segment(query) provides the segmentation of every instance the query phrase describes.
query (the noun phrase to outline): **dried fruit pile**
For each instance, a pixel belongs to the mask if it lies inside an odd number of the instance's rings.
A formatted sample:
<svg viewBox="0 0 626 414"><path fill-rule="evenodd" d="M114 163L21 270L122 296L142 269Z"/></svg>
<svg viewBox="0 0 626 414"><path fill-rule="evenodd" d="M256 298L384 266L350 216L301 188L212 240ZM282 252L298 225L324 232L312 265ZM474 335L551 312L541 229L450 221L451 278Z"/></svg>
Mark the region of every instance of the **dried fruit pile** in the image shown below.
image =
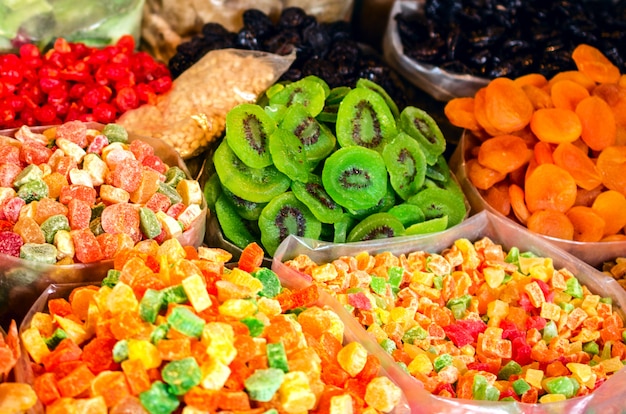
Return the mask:
<svg viewBox="0 0 626 414"><path fill-rule="evenodd" d="M340 243L444 230L459 223L466 216L465 197L450 172L443 154L447 144L436 122L425 112L415 107L406 107L401 112L383 88L367 79L358 80L356 88L343 87L331 88L320 78L310 76L292 83L278 84L268 90L261 103L239 105L227 114L225 138L214 153L213 162L216 172L205 182L204 193L210 208L215 211L225 237L241 248L258 239L270 256L281 242L290 234Z"/></svg>
<svg viewBox="0 0 626 414"><path fill-rule="evenodd" d="M597 49L583 43L575 49L571 57L579 70L560 72L548 80L541 74L528 74L515 79L496 78L472 97L452 99L445 107L445 114L453 125L468 129L480 142L466 156L466 175L488 203L501 213L516 219L534 232L561 239L588 242L626 240L626 77Z"/></svg>
<svg viewBox="0 0 626 414"><path fill-rule="evenodd" d="M0 129L13 128L25 125L54 125L74 120L108 123L116 120L122 113L154 100L156 96L170 90L172 82L169 70L165 64L156 61L145 52L136 52L133 36L127 35L121 37L116 44L101 49L89 47L82 43L69 43L61 38L56 40L53 48L43 53L33 44L22 45L18 54L0 54Z"/></svg>
<svg viewBox="0 0 626 414"><path fill-rule="evenodd" d="M299 255L284 264L309 276L316 286L324 287L336 297L377 341L411 375L423 383L426 390L436 395L464 399L498 401L519 401L527 403L548 403L586 395L596 390L626 363L626 333L623 320L608 298L592 293L567 268L555 269L551 259L512 247L508 252L488 238L472 241L461 238L439 254L415 250L398 256L386 252L329 258L327 263L316 263L305 255Z"/></svg>
<svg viewBox="0 0 626 414"><path fill-rule="evenodd" d="M320 296L316 287L295 290L283 289L276 274L269 269L259 267L263 257L263 250L254 244L246 248L237 267L229 269L224 266L232 256L221 249L183 247L174 239L159 246L153 241L146 241L132 249L126 249L115 258L115 266L99 286L78 287L65 298L49 299L46 304L49 313L37 312L22 332L21 338L34 367L34 390L48 413L79 412L147 412L151 414L169 414L186 407L192 411L254 413L270 412L293 413L344 413L353 409L374 414L391 411L402 402L402 390L386 377L379 375L380 361L368 353L362 344L345 340L343 323L333 311L315 305Z"/></svg>
<svg viewBox="0 0 626 414"><path fill-rule="evenodd" d="M421 4L418 12L403 12L394 16L405 55L419 62L431 64L453 73L472 75L490 79L504 76L514 78L527 73L536 72L548 77L554 76L557 72L575 69L569 57L576 46L582 42L598 48L620 67L624 68L626 57L626 6L623 2L574 0L570 1L514 0L427 0Z"/></svg>
<svg viewBox="0 0 626 414"><path fill-rule="evenodd" d="M117 250L133 245L143 239L153 239L159 242L181 236L186 230L195 228L204 217L202 190L197 181L189 179L180 167L166 165L149 144L141 140L130 140L125 129L117 124L107 124L101 131L88 128L87 124L77 121L71 121L56 127L47 128L40 134L25 126L16 131L15 138L0 137L0 253L33 261L52 264L92 263L105 259L111 259Z"/></svg>
<svg viewBox="0 0 626 414"><path fill-rule="evenodd" d="M33 407L37 401L37 397L32 388L28 384L9 382L12 378L8 377L21 356L21 351L16 322L12 319L5 339L5 333L0 326L0 412L5 413L23 412Z"/></svg>

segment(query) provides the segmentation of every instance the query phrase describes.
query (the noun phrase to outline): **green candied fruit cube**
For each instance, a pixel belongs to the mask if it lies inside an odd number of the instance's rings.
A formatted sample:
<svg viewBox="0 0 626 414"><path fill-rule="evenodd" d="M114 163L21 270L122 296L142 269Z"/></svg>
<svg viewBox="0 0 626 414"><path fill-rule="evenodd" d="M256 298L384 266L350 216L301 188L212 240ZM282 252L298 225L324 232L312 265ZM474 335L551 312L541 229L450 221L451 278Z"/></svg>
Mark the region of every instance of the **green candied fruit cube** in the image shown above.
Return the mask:
<svg viewBox="0 0 626 414"><path fill-rule="evenodd" d="M519 379L515 381L514 381L512 385L513 389L516 394L521 396L522 395L526 392L531 389L531 386L523 379Z"/></svg>
<svg viewBox="0 0 626 414"><path fill-rule="evenodd" d="M165 179L164 183L169 186L175 189L179 182L187 178L187 176L184 171L180 168L176 166L172 166L166 171L165 175Z"/></svg>
<svg viewBox="0 0 626 414"><path fill-rule="evenodd" d="M51 244L45 243L41 244L35 243L26 243L21 246L20 251L20 258L31 261L39 262L42 263L55 264L57 260L57 250L55 246Z"/></svg>
<svg viewBox="0 0 626 414"><path fill-rule="evenodd" d="M519 264L519 260L520 254L519 248L515 247L512 247L507 254L505 258L505 262L510 263L516 264L517 265Z"/></svg>
<svg viewBox="0 0 626 414"><path fill-rule="evenodd" d="M102 130L102 134L106 136L109 142L109 143L118 142L124 143L128 143L128 131L121 125L112 123L108 123Z"/></svg>
<svg viewBox="0 0 626 414"><path fill-rule="evenodd" d="M583 351L592 355L598 355L600 351L600 349L598 343L594 341L584 343L582 349Z"/></svg>
<svg viewBox="0 0 626 414"><path fill-rule="evenodd" d="M242 319L241 318L241 322L245 324L248 328L250 336L257 337L261 335L265 327L264 323L260 320L254 317L246 317Z"/></svg>
<svg viewBox="0 0 626 414"><path fill-rule="evenodd" d="M192 337L198 338L201 336L205 326L205 321L201 318L185 307L177 306L172 309L166 320L170 326L185 335Z"/></svg>
<svg viewBox="0 0 626 414"><path fill-rule="evenodd" d="M129 358L129 352L128 341L125 339L120 340L114 345L112 353L114 362L119 363Z"/></svg>
<svg viewBox="0 0 626 414"><path fill-rule="evenodd" d="M164 306L165 305L164 296L163 292L159 290L147 289L144 294L139 304L139 313L141 318L145 321L153 324L156 320L158 315Z"/></svg>
<svg viewBox="0 0 626 414"><path fill-rule="evenodd" d="M161 224L156 215L151 209L144 207L139 208L140 226L140 231L144 234L146 238L151 239L155 238L161 234L162 228Z"/></svg>
<svg viewBox="0 0 626 414"><path fill-rule="evenodd" d="M582 298L583 296L583 291L581 286L579 282L575 277L570 277L566 282L566 287L565 292L573 297L578 298Z"/></svg>
<svg viewBox="0 0 626 414"><path fill-rule="evenodd" d="M576 390L572 381L567 377L562 376L548 379L543 383L544 387L549 394L560 394L564 395L568 398L570 398L574 395Z"/></svg>
<svg viewBox="0 0 626 414"><path fill-rule="evenodd" d="M546 324L543 329L543 333L542 338L546 343L549 343L551 339L552 339L558 335L558 329L556 324L553 320L549 320Z"/></svg>
<svg viewBox="0 0 626 414"><path fill-rule="evenodd" d="M599 299L601 303L610 304L612 305L613 301L612 298L608 297L603 297Z"/></svg>
<svg viewBox="0 0 626 414"><path fill-rule="evenodd" d="M62 329L61 328L57 328L49 338L45 338L44 341L49 349L54 350L62 340L67 338L68 337L66 332Z"/></svg>
<svg viewBox="0 0 626 414"><path fill-rule="evenodd" d="M512 360L502 367L498 373L498 379L503 380L507 380L513 375L518 375L522 373L522 368L520 364Z"/></svg>
<svg viewBox="0 0 626 414"><path fill-rule="evenodd" d="M179 396L187 393L192 387L199 385L202 379L202 372L194 357L188 357L179 360L175 360L168 363L162 369L161 374L163 381L169 385L169 391L174 394Z"/></svg>
<svg viewBox="0 0 626 414"><path fill-rule="evenodd" d="M28 204L33 201L37 201L43 198L48 197L49 191L48 185L44 181L40 179L29 181L24 184L20 186L17 192L17 196L21 198Z"/></svg>
<svg viewBox="0 0 626 414"><path fill-rule="evenodd" d="M167 335L169 331L170 326L166 323L165 323L158 325L152 332L150 336L150 342L155 345L161 340L165 338Z"/></svg>
<svg viewBox="0 0 626 414"><path fill-rule="evenodd" d="M20 187L25 184L31 181L37 180L41 180L43 177L43 172L38 166L34 164L30 164L21 171L15 178L13 182L13 187Z"/></svg>
<svg viewBox="0 0 626 414"><path fill-rule="evenodd" d="M387 352L391 354L397 348L395 342L389 338L385 338L380 342L380 346Z"/></svg>
<svg viewBox="0 0 626 414"><path fill-rule="evenodd" d="M54 240L54 237L59 230L71 231L68 218L62 214L57 214L59 215L54 215L46 219L40 226L45 238L46 243L53 244Z"/></svg>
<svg viewBox="0 0 626 414"><path fill-rule="evenodd" d="M279 369L285 373L289 372L288 362L284 346L282 342L278 342L274 343L268 343L266 346L266 352L268 364L269 367Z"/></svg>
<svg viewBox="0 0 626 414"><path fill-rule="evenodd" d="M406 331L401 339L405 343L413 344L417 340L423 340L428 337L428 333L425 329L420 326L415 326Z"/></svg>
<svg viewBox="0 0 626 414"><path fill-rule="evenodd" d="M383 277L376 276L372 276L370 283L370 289L375 293L379 295L383 295L384 294L386 290L387 282L385 278Z"/></svg>
<svg viewBox="0 0 626 414"><path fill-rule="evenodd" d="M564 310L568 313L570 313L575 307L574 305L568 302L560 302L558 305Z"/></svg>
<svg viewBox="0 0 626 414"><path fill-rule="evenodd" d="M404 268L397 266L393 266L389 268L388 273L388 281L390 285L394 288L398 288L401 284L404 272Z"/></svg>
<svg viewBox="0 0 626 414"><path fill-rule="evenodd" d="M278 390L284 379L284 373L281 369L273 368L269 368L265 369L258 369L244 381L245 388L251 400L265 402L270 401Z"/></svg>
<svg viewBox="0 0 626 414"><path fill-rule="evenodd" d="M166 304L174 303L179 304L183 304L188 302L188 297L186 293L182 284L177 284L179 285L170 286L166 288L162 289L163 299Z"/></svg>
<svg viewBox="0 0 626 414"><path fill-rule="evenodd" d="M279 279L275 272L268 268L262 267L252 272L251 275L255 278L262 282L263 288L258 294L261 296L269 298L273 298L278 295L281 291L282 287Z"/></svg>
<svg viewBox="0 0 626 414"><path fill-rule="evenodd" d="M112 288L118 283L121 275L121 271L119 270L113 269L109 269L105 278L101 281L101 286L106 286Z"/></svg>
<svg viewBox="0 0 626 414"><path fill-rule="evenodd" d="M442 354L435 358L433 362L433 366L436 372L440 371L444 368L452 364L453 362L453 357L449 354Z"/></svg>
<svg viewBox="0 0 626 414"><path fill-rule="evenodd" d="M438 275L436 275L433 279L433 286L438 290L442 290L443 286L443 277Z"/></svg>
<svg viewBox="0 0 626 414"><path fill-rule="evenodd" d="M170 414L178 408L180 404L179 398L175 395L169 392L169 387L161 381L154 381L149 389L139 394L139 400L144 409L150 414Z"/></svg>
<svg viewBox="0 0 626 414"><path fill-rule="evenodd" d="M177 204L182 202L182 196L177 192L175 188L173 188L166 184L162 182L160 182L158 186L157 192L162 194L168 197L172 205Z"/></svg>
<svg viewBox="0 0 626 414"><path fill-rule="evenodd" d="M477 400L488 401L497 401L500 396L500 391L494 386L489 384L484 376L478 374L474 376L474 380L472 389L472 393L473 399Z"/></svg>

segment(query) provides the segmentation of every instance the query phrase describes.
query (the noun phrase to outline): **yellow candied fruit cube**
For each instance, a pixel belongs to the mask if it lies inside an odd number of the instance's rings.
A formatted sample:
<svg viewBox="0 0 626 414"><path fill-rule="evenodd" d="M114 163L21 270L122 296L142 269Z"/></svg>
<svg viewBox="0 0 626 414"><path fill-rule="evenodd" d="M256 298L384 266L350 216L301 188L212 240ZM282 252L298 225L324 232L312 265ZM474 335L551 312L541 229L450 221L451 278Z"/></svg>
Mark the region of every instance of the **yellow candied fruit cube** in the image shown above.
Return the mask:
<svg viewBox="0 0 626 414"><path fill-rule="evenodd" d="M355 377L364 367L366 363L368 354L364 346L357 342L351 342L339 350L336 357L339 364L350 376Z"/></svg>
<svg viewBox="0 0 626 414"><path fill-rule="evenodd" d="M488 304L487 313L489 320L488 325L496 327L499 326L501 321L508 315L509 311L509 304L500 300L496 299Z"/></svg>
<svg viewBox="0 0 626 414"><path fill-rule="evenodd" d="M572 373L573 377L581 384L585 384L591 379L594 374L590 366L586 364L576 363L567 363L566 366Z"/></svg>
<svg viewBox="0 0 626 414"><path fill-rule="evenodd" d="M130 286L122 282L118 282L111 290L111 292L108 296L106 302L106 310L108 310L115 315L124 311L137 312L139 304L134 292Z"/></svg>
<svg viewBox="0 0 626 414"><path fill-rule="evenodd" d="M381 412L390 412L398 405L402 397L402 390L388 378L383 376L372 378L371 380L367 385L364 399L368 405L376 409Z"/></svg>
<svg viewBox="0 0 626 414"><path fill-rule="evenodd" d="M238 268L234 268L230 273L225 273L222 277L223 280L226 280L237 285L246 287L255 294L259 292L263 289L263 285L261 281L255 278L249 273L245 271Z"/></svg>
<svg viewBox="0 0 626 414"><path fill-rule="evenodd" d="M542 370L530 368L526 371L525 377L524 379L532 386L536 388L541 389L542 387L542 381L544 374Z"/></svg>
<svg viewBox="0 0 626 414"><path fill-rule="evenodd" d="M549 403L554 402L563 401L567 399L565 395L563 394L546 394L542 396L541 396L538 401L540 403Z"/></svg>
<svg viewBox="0 0 626 414"><path fill-rule="evenodd" d="M81 185L93 188L94 186L92 178L90 174L86 171L75 167L70 170L68 175L71 183L77 185Z"/></svg>
<svg viewBox="0 0 626 414"><path fill-rule="evenodd" d="M186 207L179 215L177 219L182 225L185 230L189 229L196 220L198 218L202 215L203 209L197 204L191 204Z"/></svg>
<svg viewBox="0 0 626 414"><path fill-rule="evenodd" d="M47 337L51 336L54 330L52 316L48 313L36 312L31 319L30 328L35 328L39 331L42 336Z"/></svg>
<svg viewBox="0 0 626 414"><path fill-rule="evenodd" d="M257 312L258 308L255 302L247 299L228 299L218 306L219 314L232 317L239 319L252 316Z"/></svg>
<svg viewBox="0 0 626 414"><path fill-rule="evenodd" d="M203 198L203 193L198 181L189 179L183 179L176 185L176 190L182 198L184 204L187 205L197 204L198 205L202 204Z"/></svg>
<svg viewBox="0 0 626 414"><path fill-rule="evenodd" d="M396 322L406 327L407 324L412 321L416 310L411 310L402 306L398 306L390 310L390 319L392 322Z"/></svg>
<svg viewBox="0 0 626 414"><path fill-rule="evenodd" d="M383 330L379 324L375 323L372 324L367 327L367 331L376 341L378 343L382 342L383 340L388 338L388 337L387 333Z"/></svg>
<svg viewBox="0 0 626 414"><path fill-rule="evenodd" d="M558 293L564 291L567 287L565 276L560 270L553 272L552 277L550 280L551 287Z"/></svg>
<svg viewBox="0 0 626 414"><path fill-rule="evenodd" d="M82 159L86 154L86 151L77 144L67 139L63 138L57 138L55 141L55 145L63 151L67 155L79 164L81 163Z"/></svg>
<svg viewBox="0 0 626 414"><path fill-rule="evenodd" d="M107 302L112 290L109 286L101 286L95 294L94 294L93 298L99 310L103 312L108 310Z"/></svg>
<svg viewBox="0 0 626 414"><path fill-rule="evenodd" d="M162 211L157 211L156 216L159 221L166 235L170 239L175 239L181 235L183 231L181 224L175 218L170 216Z"/></svg>
<svg viewBox="0 0 626 414"><path fill-rule="evenodd" d="M224 249L218 248L211 248L203 246L199 246L197 250L200 259L205 260L212 262L219 263L226 263L231 260L232 254Z"/></svg>
<svg viewBox="0 0 626 414"><path fill-rule="evenodd" d="M185 258L186 254L184 248L181 244L177 239L166 239L159 247L157 253L158 256L164 256L167 258L167 262L171 264L175 263L179 260Z"/></svg>
<svg viewBox="0 0 626 414"><path fill-rule="evenodd" d="M104 397L100 395L88 398L75 398L74 403L75 411L71 411L77 414L108 414L108 409Z"/></svg>
<svg viewBox="0 0 626 414"><path fill-rule="evenodd" d="M311 272L311 276L315 281L322 282L328 282L334 280L338 277L338 272L336 267L332 263L328 263L323 265L314 267Z"/></svg>
<svg viewBox="0 0 626 414"><path fill-rule="evenodd" d="M583 345L582 341L572 341L574 342L570 342L566 352L568 354L574 354L583 350Z"/></svg>
<svg viewBox="0 0 626 414"><path fill-rule="evenodd" d="M488 286L492 288L496 288L501 285L505 277L505 272L503 268L499 267L487 267L483 269L483 276Z"/></svg>
<svg viewBox="0 0 626 414"><path fill-rule="evenodd" d="M589 316L593 316L597 315L597 311L596 309L598 305L600 302L601 297L598 295L588 295L583 298L583 302L581 303L581 307Z"/></svg>
<svg viewBox="0 0 626 414"><path fill-rule="evenodd" d="M97 155L94 153L86 154L83 160L83 170L87 171L90 174L92 182L94 186L99 186L104 185L105 179L109 172L109 169L105 162Z"/></svg>
<svg viewBox="0 0 626 414"><path fill-rule="evenodd" d="M583 327L580 331L578 335L570 339L570 340L575 341L580 341L584 343L594 341L600 338L600 332L598 331L592 331L588 329Z"/></svg>
<svg viewBox="0 0 626 414"><path fill-rule="evenodd" d="M218 360L211 358L201 366L202 379L200 384L204 389L211 390L221 390L232 372L229 366Z"/></svg>
<svg viewBox="0 0 626 414"><path fill-rule="evenodd" d="M537 282L532 282L524 285L524 291L528 294L530 302L532 303L532 305L538 308L541 307L542 303L545 302L545 297L542 290Z"/></svg>
<svg viewBox="0 0 626 414"><path fill-rule="evenodd" d="M293 371L285 374L283 381L279 389L279 399L285 412L296 414L307 410L311 410L315 405L316 401L316 397L311 389L307 375L303 372L299 371Z"/></svg>
<svg viewBox="0 0 626 414"><path fill-rule="evenodd" d="M113 204L124 203L128 202L130 198L130 194L126 190L107 184L103 184L100 188L100 197L102 201L109 204Z"/></svg>
<svg viewBox="0 0 626 414"><path fill-rule="evenodd" d="M419 270L415 270L411 275L409 282L412 284L414 283L430 287L432 287L434 282L434 273L423 272Z"/></svg>
<svg viewBox="0 0 626 414"><path fill-rule="evenodd" d="M53 243L57 249L57 261L68 257L73 258L75 253L75 249L73 241L69 231L65 230L59 230L55 233Z"/></svg>
<svg viewBox="0 0 626 414"><path fill-rule="evenodd" d="M568 319L567 320L566 325L569 329L573 330L579 327L585 319L587 319L589 315L582 308L578 307L571 311L568 315Z"/></svg>
<svg viewBox="0 0 626 414"><path fill-rule="evenodd" d="M26 350L33 360L35 362L39 364L44 357L51 353L45 342L42 336L36 327L31 327L22 332L21 336L21 340Z"/></svg>
<svg viewBox="0 0 626 414"><path fill-rule="evenodd" d="M234 331L231 325L221 322L211 322L206 324L203 330L201 339L202 343L206 345L206 351L209 356L226 364L230 364L234 359L236 357L237 351L234 345Z"/></svg>
<svg viewBox="0 0 626 414"><path fill-rule="evenodd" d="M87 315L84 326L87 333L91 336L95 335L97 325L100 320L100 311L95 301L90 301L88 306Z"/></svg>
<svg viewBox="0 0 626 414"><path fill-rule="evenodd" d="M560 318L562 309L557 304L549 302L543 302L541 306L540 316L543 318L549 319L557 322Z"/></svg>
<svg viewBox="0 0 626 414"><path fill-rule="evenodd" d="M547 283L551 278L554 272L554 269L552 265L552 259L546 258L546 259L543 265L535 266L531 267L529 271L529 276L533 278L533 279L537 279Z"/></svg>
<svg viewBox="0 0 626 414"><path fill-rule="evenodd" d="M88 340L90 336L82 324L80 324L72 320L58 315L54 315L53 320L66 332L68 337L74 342L79 345Z"/></svg>
<svg viewBox="0 0 626 414"><path fill-rule="evenodd" d="M211 306L212 302L206 288L205 281L199 274L194 274L182 280L182 286L191 304L196 312L201 312Z"/></svg>
<svg viewBox="0 0 626 414"><path fill-rule="evenodd" d="M331 396L330 401L329 414L353 414L353 408L352 397L348 394L343 394L339 395Z"/></svg>
<svg viewBox="0 0 626 414"><path fill-rule="evenodd" d="M262 313L271 318L272 317L278 315L282 313L280 302L274 299L263 297L259 297L257 300L258 311Z"/></svg>
<svg viewBox="0 0 626 414"><path fill-rule="evenodd" d="M427 375L433 371L433 366L432 362L428 356L424 353L420 353L411 361L407 367L408 371L413 375L419 373Z"/></svg>
<svg viewBox="0 0 626 414"><path fill-rule="evenodd" d="M140 360L142 363L145 369L158 368L161 364L162 360L158 348L149 341L145 340L129 339L128 342L128 355L130 360Z"/></svg>
<svg viewBox="0 0 626 414"><path fill-rule="evenodd" d="M617 356L612 358L600 361L600 365L604 368L605 373L610 373L619 371L624 366L621 361L619 356Z"/></svg>

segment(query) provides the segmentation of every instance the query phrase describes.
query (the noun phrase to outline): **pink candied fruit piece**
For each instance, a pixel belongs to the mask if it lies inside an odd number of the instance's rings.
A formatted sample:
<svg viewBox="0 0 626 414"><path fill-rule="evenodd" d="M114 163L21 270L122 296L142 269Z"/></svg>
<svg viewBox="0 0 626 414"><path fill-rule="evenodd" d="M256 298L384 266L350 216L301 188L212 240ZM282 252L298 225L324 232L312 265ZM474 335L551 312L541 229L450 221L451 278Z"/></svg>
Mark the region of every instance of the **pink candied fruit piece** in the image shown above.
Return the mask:
<svg viewBox="0 0 626 414"><path fill-rule="evenodd" d="M97 194L94 188L78 184L72 184L62 188L59 198L59 202L64 204L68 204L72 199L79 199L86 202L90 207L95 205L96 199Z"/></svg>
<svg viewBox="0 0 626 414"><path fill-rule="evenodd" d="M165 194L159 193L154 193L149 199L146 204L146 207L155 212L155 213L159 211L167 212L167 211L171 205L170 199Z"/></svg>
<svg viewBox="0 0 626 414"><path fill-rule="evenodd" d="M154 150L152 146L145 142L141 140L133 140L129 146L129 150L134 154L136 159L140 162L142 162L146 156L154 155Z"/></svg>
<svg viewBox="0 0 626 414"><path fill-rule="evenodd" d="M105 147L109 144L108 140L106 136L102 134L99 134L94 137L92 141L88 146L86 152L89 153L101 154L104 147Z"/></svg>
<svg viewBox="0 0 626 414"><path fill-rule="evenodd" d="M358 309L365 310L371 310L372 306L371 302L367 296L362 292L358 292L354 293L348 293L348 303L352 306Z"/></svg>
<svg viewBox="0 0 626 414"><path fill-rule="evenodd" d="M459 347L463 347L465 345L470 344L474 342L472 335L469 331L464 329L457 324L452 324L442 327L447 337L453 342L455 346Z"/></svg>
<svg viewBox="0 0 626 414"><path fill-rule="evenodd" d="M526 341L525 337L521 336L515 338L511 340L512 348L512 359L519 364L523 366L527 365L533 362L531 355L532 348Z"/></svg>
<svg viewBox="0 0 626 414"><path fill-rule="evenodd" d="M2 231L0 234L0 253L16 257L20 257L20 249L23 244L22 238L17 234L13 232L9 231Z"/></svg>
<svg viewBox="0 0 626 414"><path fill-rule="evenodd" d="M172 205L167 209L166 214L174 218L178 218L180 214L184 211L186 207L184 203L180 202L182 203L177 203Z"/></svg>
<svg viewBox="0 0 626 414"><path fill-rule="evenodd" d="M136 233L139 232L140 219L138 211L130 204L121 203L117 204L113 204L104 208L101 217L101 225L104 231L111 234L124 233L129 234L132 238L136 237Z"/></svg>
<svg viewBox="0 0 626 414"><path fill-rule="evenodd" d="M87 134L87 126L83 122L76 120L72 121L69 121L57 127L56 132L57 138L63 138L68 140L78 145L82 148L86 147L88 143Z"/></svg>
<svg viewBox="0 0 626 414"><path fill-rule="evenodd" d="M547 320L539 316L535 315L534 316L530 316L526 321L526 326L527 330L533 329L534 328L538 330L541 330L546 326Z"/></svg>
<svg viewBox="0 0 626 414"><path fill-rule="evenodd" d="M129 158L121 161L110 174L109 178L112 185L122 189L130 193L136 190L140 187L142 176L142 165L136 160Z"/></svg>
<svg viewBox="0 0 626 414"><path fill-rule="evenodd" d="M162 228L160 234L157 236L153 238L159 245L163 243L166 239L167 237L167 233L165 229L166 228Z"/></svg>
<svg viewBox="0 0 626 414"><path fill-rule="evenodd" d="M516 323L506 320L501 320L499 328L503 329L502 338L511 340L521 336L525 336L525 333L519 330L515 324Z"/></svg>
<svg viewBox="0 0 626 414"><path fill-rule="evenodd" d="M20 166L19 161L16 163L8 163L0 164L0 186L9 188L13 187L13 183L18 175L22 170Z"/></svg>
<svg viewBox="0 0 626 414"><path fill-rule="evenodd" d="M19 165L20 159L20 150L17 146L9 145L0 146L0 164L12 164Z"/></svg>
<svg viewBox="0 0 626 414"><path fill-rule="evenodd" d="M477 341L478 335L479 333L483 333L487 328L487 325L483 321L479 320L461 319L463 320L457 320L455 323L470 333L475 341Z"/></svg>
<svg viewBox="0 0 626 414"><path fill-rule="evenodd" d="M533 279L533 281L537 283L542 291L543 294L546 302L553 302L554 294L554 292L549 285L545 282L539 279Z"/></svg>
<svg viewBox="0 0 626 414"><path fill-rule="evenodd" d="M42 144L36 141L32 140L26 140L22 145L20 153L20 161L26 164L32 164L39 165L47 162L51 155L53 151Z"/></svg>
<svg viewBox="0 0 626 414"><path fill-rule="evenodd" d="M147 155L142 161L142 165L152 169L164 175L168 168L168 167L161 159L161 158L156 155Z"/></svg>
<svg viewBox="0 0 626 414"><path fill-rule="evenodd" d="M10 221L14 223L18 221L21 209L26 203L22 198L18 197L14 197L7 200L2 206L5 218Z"/></svg>
<svg viewBox="0 0 626 414"><path fill-rule="evenodd" d="M117 234L108 233L104 232L95 237L100 246L104 259L109 259L113 258L118 249L119 243L119 238Z"/></svg>
<svg viewBox="0 0 626 414"><path fill-rule="evenodd" d="M68 218L71 230L84 229L89 227L91 216L91 207L85 201L78 199L71 199L67 206L68 208Z"/></svg>
<svg viewBox="0 0 626 414"><path fill-rule="evenodd" d="M85 263L91 263L99 261L104 258L100 245L96 239L96 236L88 229L82 229L80 230L72 230L70 234L74 243L75 249L75 257L78 262Z"/></svg>

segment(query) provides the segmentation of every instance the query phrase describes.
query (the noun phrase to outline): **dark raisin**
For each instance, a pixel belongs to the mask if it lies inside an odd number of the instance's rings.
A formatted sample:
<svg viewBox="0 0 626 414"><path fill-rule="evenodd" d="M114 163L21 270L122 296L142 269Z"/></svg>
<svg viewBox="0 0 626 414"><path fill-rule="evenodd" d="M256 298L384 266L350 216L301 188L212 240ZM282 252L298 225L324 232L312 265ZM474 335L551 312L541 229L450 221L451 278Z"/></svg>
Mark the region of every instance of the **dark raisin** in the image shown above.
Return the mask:
<svg viewBox="0 0 626 414"><path fill-rule="evenodd" d="M249 9L244 11L242 15L243 23L243 27L250 30L256 34L261 40L271 35L274 31L274 26L271 20L268 15L261 11L257 9Z"/></svg>

